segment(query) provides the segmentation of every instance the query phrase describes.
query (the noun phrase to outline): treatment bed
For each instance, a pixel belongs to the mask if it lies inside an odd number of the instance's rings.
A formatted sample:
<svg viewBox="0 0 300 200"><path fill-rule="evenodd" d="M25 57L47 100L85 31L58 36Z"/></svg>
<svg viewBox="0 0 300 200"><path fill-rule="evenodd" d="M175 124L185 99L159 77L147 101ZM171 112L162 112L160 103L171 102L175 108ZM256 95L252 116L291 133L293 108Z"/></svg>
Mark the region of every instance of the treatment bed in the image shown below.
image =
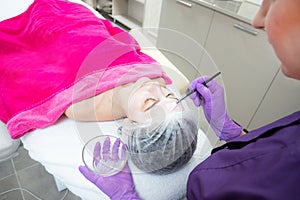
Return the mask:
<svg viewBox="0 0 300 200"><path fill-rule="evenodd" d="M86 142L92 138L99 135L111 135L119 137L117 130L120 124L120 121L104 122L80 122L70 119L63 115L55 124L42 129L37 129L30 132L21 137L24 148L27 149L31 158L41 163L49 173L53 175L59 191L67 188L73 193L83 199L88 199L92 200L99 199L103 200L109 198L93 184L83 177L83 175L79 172L78 167L83 164L82 157L82 149ZM185 195L187 178L192 169L210 155L211 149L215 146L216 138L211 136L207 137L203 130L210 132L206 128L198 130L198 139L197 148L191 160L181 169L173 173L165 175L158 175L145 173L137 169L129 159L129 165L133 173L133 177L137 192L142 199L149 200L170 200L183 199ZM158 50L153 47L149 48L149 44L146 38L138 31L132 31L131 33L144 49L144 53L149 55L162 64L164 71L176 82L168 86L182 94L188 86L188 81L178 69ZM96 15L101 18L102 16L82 1L78 0L72 0L72 2L79 3L87 7ZM25 10L28 5L33 1L27 0L20 9L15 12L16 15ZM206 121L198 114L197 119L201 121L200 124ZM199 113L196 107L194 113ZM5 16L1 16L1 20L5 19ZM7 18L12 17L8 14ZM17 1L12 1L17 4Z"/></svg>

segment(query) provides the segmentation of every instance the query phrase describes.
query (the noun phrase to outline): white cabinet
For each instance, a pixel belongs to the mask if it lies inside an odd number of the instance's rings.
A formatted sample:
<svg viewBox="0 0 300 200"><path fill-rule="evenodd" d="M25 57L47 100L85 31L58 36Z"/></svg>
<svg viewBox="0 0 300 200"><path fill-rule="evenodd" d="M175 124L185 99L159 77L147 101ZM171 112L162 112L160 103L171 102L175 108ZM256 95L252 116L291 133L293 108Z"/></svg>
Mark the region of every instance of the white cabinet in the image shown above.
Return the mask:
<svg viewBox="0 0 300 200"><path fill-rule="evenodd" d="M111 0L110 1L110 4L106 2L110 0L108 0L83 0L96 9L101 11L101 6L105 5L111 5L111 9L109 9L109 13L105 12L101 14L109 17L116 22L120 23L125 26L129 29L141 28L150 27L154 27L158 28L159 23L160 15L162 0Z"/></svg>
<svg viewBox="0 0 300 200"><path fill-rule="evenodd" d="M157 46L176 66L190 81L196 78L199 74L195 67L200 63L203 48L202 48L206 40L213 14L212 10L201 6L190 1L182 0L164 0L162 6L161 17L157 41Z"/></svg>
<svg viewBox="0 0 300 200"><path fill-rule="evenodd" d="M245 128L249 129L249 124L265 94L279 68L279 62L268 42L267 37L265 32L261 30L258 31L257 35L253 34L256 30L249 25L220 13L216 12L211 27L210 32L207 39L206 48L209 53L216 63L222 74L222 76L226 93L228 113L235 120ZM241 30L235 27L243 28Z"/></svg>
<svg viewBox="0 0 300 200"><path fill-rule="evenodd" d="M162 1L164 0L147 0L146 2L145 9L143 24L143 28L158 28L159 26L159 24L161 12ZM155 32L154 34L156 34Z"/></svg>
<svg viewBox="0 0 300 200"><path fill-rule="evenodd" d="M300 97L300 81L288 78L280 71L279 71L269 89L259 108L255 114L253 119L249 126L249 130L256 128L269 123L289 114L300 110L300 103L299 105Z"/></svg>
<svg viewBox="0 0 300 200"><path fill-rule="evenodd" d="M115 20L121 23L131 29L133 28L137 28L142 27L144 18L145 8L145 0L112 0L112 13L111 17Z"/></svg>
<svg viewBox="0 0 300 200"><path fill-rule="evenodd" d="M160 28L167 28L179 32L188 36L194 39L202 45L204 44L208 33L213 14L212 10L199 5L190 1L184 0L164 0L163 2L161 16L160 24ZM184 43L184 41L175 41L180 43Z"/></svg>

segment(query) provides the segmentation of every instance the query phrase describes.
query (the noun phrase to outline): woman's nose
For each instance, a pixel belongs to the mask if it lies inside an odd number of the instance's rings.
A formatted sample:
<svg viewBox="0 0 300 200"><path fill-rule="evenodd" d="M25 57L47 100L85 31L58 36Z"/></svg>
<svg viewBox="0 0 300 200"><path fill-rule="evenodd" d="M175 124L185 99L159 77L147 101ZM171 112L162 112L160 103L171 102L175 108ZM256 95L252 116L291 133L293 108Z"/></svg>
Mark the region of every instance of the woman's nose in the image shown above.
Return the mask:
<svg viewBox="0 0 300 200"><path fill-rule="evenodd" d="M263 0L263 1L257 13L252 22L252 25L256 28L261 29L265 28L265 23L267 16L269 13L273 3L273 0Z"/></svg>
<svg viewBox="0 0 300 200"><path fill-rule="evenodd" d="M170 101L166 103L165 106L167 112L170 112L174 110L174 109L177 105L176 101Z"/></svg>
<svg viewBox="0 0 300 200"><path fill-rule="evenodd" d="M180 112L184 111L183 110L182 104L177 104L177 99L173 99L167 98L163 101L162 102L161 106L166 113Z"/></svg>
<svg viewBox="0 0 300 200"><path fill-rule="evenodd" d="M263 11L259 10L254 18L252 22L253 27L258 28L256 29L261 29L265 28L265 15L261 12Z"/></svg>
<svg viewBox="0 0 300 200"><path fill-rule="evenodd" d="M263 19L259 19L255 17L253 21L252 20L252 25L254 28L261 29L265 28L265 20Z"/></svg>

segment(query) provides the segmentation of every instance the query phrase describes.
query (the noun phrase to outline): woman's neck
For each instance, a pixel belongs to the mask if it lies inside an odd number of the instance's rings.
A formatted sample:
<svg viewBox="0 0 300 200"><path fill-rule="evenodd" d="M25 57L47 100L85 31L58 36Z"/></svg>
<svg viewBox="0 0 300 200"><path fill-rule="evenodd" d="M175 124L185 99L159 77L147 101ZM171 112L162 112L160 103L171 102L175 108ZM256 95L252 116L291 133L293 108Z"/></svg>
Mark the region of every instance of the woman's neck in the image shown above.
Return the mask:
<svg viewBox="0 0 300 200"><path fill-rule="evenodd" d="M102 93L88 99L83 100L80 102L71 105L64 113L70 118L81 121L109 121L124 118L128 116L128 101L133 92L140 82L138 81L135 83L130 83L125 85L119 86L115 88ZM162 84L166 84L162 78L152 79L161 83Z"/></svg>

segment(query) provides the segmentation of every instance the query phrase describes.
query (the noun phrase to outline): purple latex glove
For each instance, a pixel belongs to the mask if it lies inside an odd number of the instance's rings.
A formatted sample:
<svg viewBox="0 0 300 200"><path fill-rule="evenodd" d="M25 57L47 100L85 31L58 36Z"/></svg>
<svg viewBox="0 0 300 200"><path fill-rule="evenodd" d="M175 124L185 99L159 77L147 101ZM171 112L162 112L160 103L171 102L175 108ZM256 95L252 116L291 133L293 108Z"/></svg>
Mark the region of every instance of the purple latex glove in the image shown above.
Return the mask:
<svg viewBox="0 0 300 200"><path fill-rule="evenodd" d="M208 79L208 76L203 76L198 78L191 82L190 86L190 90L195 90L197 91L190 95L190 97L193 101L196 106L203 106L203 109L205 116L211 127L221 140L230 140L235 138L241 135L242 131L242 127L233 122L228 116L227 114L224 97L224 88L220 85L214 80L210 81L206 86L202 83Z"/></svg>
<svg viewBox="0 0 300 200"><path fill-rule="evenodd" d="M107 195L113 200L140 200L137 193L136 193L134 184L131 172L127 162L123 169L118 173L114 175L110 176L102 176L98 174L91 172L88 168L84 166L79 166L79 170L87 179L93 183L102 191ZM99 155L101 148L99 143L96 143L94 150L94 158L93 162L95 166L101 159L105 160L109 159L118 162L119 159L118 150L120 142L120 138L116 140L112 149L112 157L108 157L109 153L107 152L110 147L110 141L106 139L103 148L102 152L103 158Z"/></svg>

